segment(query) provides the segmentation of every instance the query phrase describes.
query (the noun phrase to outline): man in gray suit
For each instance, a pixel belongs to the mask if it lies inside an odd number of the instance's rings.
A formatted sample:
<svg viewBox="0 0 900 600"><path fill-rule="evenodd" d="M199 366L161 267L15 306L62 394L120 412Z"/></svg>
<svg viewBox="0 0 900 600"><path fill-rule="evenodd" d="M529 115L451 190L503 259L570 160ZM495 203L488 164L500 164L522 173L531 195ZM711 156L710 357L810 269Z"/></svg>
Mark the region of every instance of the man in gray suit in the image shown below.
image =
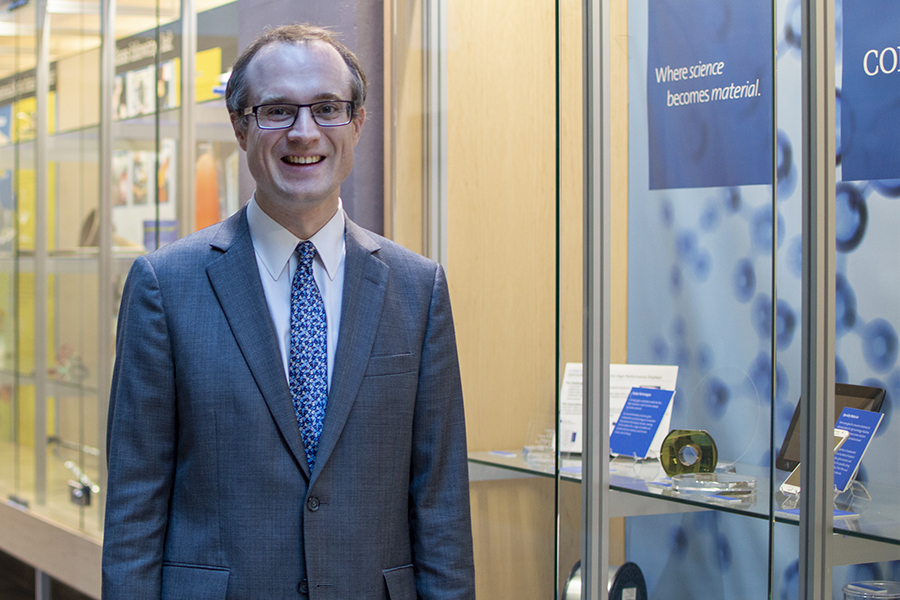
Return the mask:
<svg viewBox="0 0 900 600"><path fill-rule="evenodd" d="M353 224L340 208L339 187L351 171L354 150L365 120L365 77L354 55L324 30L307 25L276 28L256 40L237 60L225 95L234 130L258 188L247 206L228 219L134 261L121 304L108 427L109 481L103 559L104 600L181 599L474 599L474 580L462 395L447 285L441 267Z"/></svg>

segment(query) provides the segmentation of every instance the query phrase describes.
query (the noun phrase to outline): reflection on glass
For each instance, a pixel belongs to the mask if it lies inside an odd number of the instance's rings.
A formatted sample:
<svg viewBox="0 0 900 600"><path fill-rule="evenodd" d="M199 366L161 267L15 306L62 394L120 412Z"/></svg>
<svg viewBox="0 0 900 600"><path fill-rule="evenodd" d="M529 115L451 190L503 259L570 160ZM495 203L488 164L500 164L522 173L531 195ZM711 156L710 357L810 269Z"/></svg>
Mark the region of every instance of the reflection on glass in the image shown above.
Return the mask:
<svg viewBox="0 0 900 600"><path fill-rule="evenodd" d="M130 0L116 1L114 73L101 73L101 1L93 0L75 3L49 0L45 19L48 55L42 59L48 94L39 101L35 1L0 15L0 496L17 500L45 516L100 537L103 473L100 435L105 427L103 404L108 381L101 381L112 346L99 343L100 332L114 330L115 310L128 266L135 256L170 242L187 232L179 220L191 214L191 226L214 223L239 208L237 148L222 98L228 71L237 54L237 2L198 1L197 52L191 55L196 75L191 99L182 94L182 57L181 2L176 0ZM100 190L107 185L112 197L112 248L101 248ZM109 159L109 181L100 181L100 116L112 122L113 147ZM185 148L180 115L186 100L194 106L196 146ZM112 115L101 115L98 88L109 85L114 99ZM113 252L112 285L100 281L101 255ZM190 169L181 162L188 154L197 160ZM100 304L112 307L111 314L99 314ZM99 302L110 293L111 301Z"/></svg>
<svg viewBox="0 0 900 600"><path fill-rule="evenodd" d="M34 277L15 260L22 245L34 249L35 150L33 143L36 116L35 87L36 46L34 6L24 6L19 9L4 13L0 22L0 44L4 50L0 55L0 181L0 337L2 348L0 355L0 481L0 493L14 501L33 504L35 486L35 399L33 381L26 376L34 371L34 332L23 328L33 328L34 298Z"/></svg>
<svg viewBox="0 0 900 600"><path fill-rule="evenodd" d="M45 371L20 369L35 384L34 406L42 408L46 421L45 460L36 455L35 510L68 525L99 535L98 505L87 496L76 502L71 484L75 472L86 478L98 478L99 464L97 409L97 335L96 318L97 280L96 251L82 246L83 231L99 205L97 182L99 166L98 128L100 117L97 90L100 80L100 2L74 4L49 2L46 20L49 31L49 94L47 99L46 182L36 207L45 207L43 243L35 234L33 263L23 263L22 276L46 274L46 315L28 308L29 299L22 298L20 310L33 313L30 328L43 339L39 346L47 351L42 361L35 360ZM29 231L20 231L20 250L29 250ZM36 453L42 445L35 443Z"/></svg>

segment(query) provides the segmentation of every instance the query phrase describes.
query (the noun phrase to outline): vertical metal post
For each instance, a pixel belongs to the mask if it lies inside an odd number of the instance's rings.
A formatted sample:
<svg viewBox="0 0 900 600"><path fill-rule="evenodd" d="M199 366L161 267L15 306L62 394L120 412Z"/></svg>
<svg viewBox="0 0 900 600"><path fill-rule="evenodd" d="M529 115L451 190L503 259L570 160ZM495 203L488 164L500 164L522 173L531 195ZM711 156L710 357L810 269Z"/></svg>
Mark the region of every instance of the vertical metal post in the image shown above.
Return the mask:
<svg viewBox="0 0 900 600"><path fill-rule="evenodd" d="M35 600L51 600L52 596L52 580L50 576L39 569L35 569Z"/></svg>
<svg viewBox="0 0 900 600"><path fill-rule="evenodd" d="M39 0L35 6L36 20L37 61L35 84L36 107L35 130L35 186L34 223L35 230L34 245L34 366L35 404L34 441L35 463L35 500L38 505L45 505L47 490L48 388L46 379L48 364L48 255L49 233L48 229L49 195L48 123L49 117L49 40L50 30L47 12L47 0Z"/></svg>
<svg viewBox="0 0 900 600"><path fill-rule="evenodd" d="M815 600L832 597L829 544L833 528L832 496L833 484L834 342L835 330L835 122L834 45L835 39L834 0L802 0L803 106L803 148L802 173L803 207L803 309L801 417L801 439L805 440L801 455L802 473L799 564L800 599Z"/></svg>
<svg viewBox="0 0 900 600"><path fill-rule="evenodd" d="M196 74L197 22L194 0L182 0L180 17L182 27L181 60L181 98L179 131L180 141L179 147L180 163L178 205L179 236L187 235L195 229L195 210L196 139L195 122Z"/></svg>
<svg viewBox="0 0 900 600"><path fill-rule="evenodd" d="M397 0L384 1L384 28L390 32L385 34L385 45L384 72L390 76L385 79L390 83L384 86L384 105L386 114L385 143L385 152L386 158L384 171L386 196L385 201L384 235L389 238L396 239L396 225L397 195L396 176L397 150L396 146L398 109L397 56ZM422 100L424 105L424 96Z"/></svg>
<svg viewBox="0 0 900 600"><path fill-rule="evenodd" d="M107 475L106 446L106 427L109 399L108 392L112 374L113 349L114 287L112 256L113 239L112 226L112 192L109 183L112 179L111 166L113 147L113 83L115 79L115 29L116 7L115 0L101 0L100 104L99 177L99 213L100 219L98 249L98 371L97 375L98 407L97 421L101 456L98 464L100 493L97 500L101 508L100 519L101 530L104 517Z"/></svg>
<svg viewBox="0 0 900 600"><path fill-rule="evenodd" d="M601 600L607 597L609 554L608 528L609 452L608 416L609 412L610 302L610 173L609 0L585 0L583 5L584 25L584 204L584 375L583 427L584 435L582 498L582 599L587 600Z"/></svg>
<svg viewBox="0 0 900 600"><path fill-rule="evenodd" d="M425 196L424 217L425 247L428 256L447 267L448 257L447 223L448 215L447 146L447 5L445 0L425 0L423 7L425 45L426 54L423 63L425 96L425 159L424 164Z"/></svg>

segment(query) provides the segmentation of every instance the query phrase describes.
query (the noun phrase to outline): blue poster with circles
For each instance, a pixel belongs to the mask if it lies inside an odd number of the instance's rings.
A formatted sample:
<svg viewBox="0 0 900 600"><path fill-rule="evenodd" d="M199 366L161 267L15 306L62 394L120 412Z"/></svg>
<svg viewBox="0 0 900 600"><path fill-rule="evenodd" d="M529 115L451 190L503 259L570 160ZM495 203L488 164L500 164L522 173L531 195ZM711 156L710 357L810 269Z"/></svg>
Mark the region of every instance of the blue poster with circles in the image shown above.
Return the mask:
<svg viewBox="0 0 900 600"><path fill-rule="evenodd" d="M648 7L647 104L649 126L650 189L690 188L771 183L773 138L772 33L772 9L770 3L732 0L650 0Z"/></svg>
<svg viewBox="0 0 900 600"><path fill-rule="evenodd" d="M839 91L840 137L839 157L843 181L851 181L900 178L900 77L900 4L894 0L867 0L845 3L843 9L843 51L842 80Z"/></svg>

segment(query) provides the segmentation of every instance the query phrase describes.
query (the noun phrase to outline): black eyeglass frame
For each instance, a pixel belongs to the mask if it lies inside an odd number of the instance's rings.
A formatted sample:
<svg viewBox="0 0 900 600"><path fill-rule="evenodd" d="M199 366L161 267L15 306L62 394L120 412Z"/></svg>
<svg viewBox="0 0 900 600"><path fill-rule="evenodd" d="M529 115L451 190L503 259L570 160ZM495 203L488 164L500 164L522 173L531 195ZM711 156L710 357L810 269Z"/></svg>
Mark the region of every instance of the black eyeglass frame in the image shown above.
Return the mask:
<svg viewBox="0 0 900 600"><path fill-rule="evenodd" d="M354 117L355 105L353 101L345 100L327 100L306 104L299 104L280 102L266 103L245 108L242 114L245 116L253 114L260 130L275 130L288 129L294 126L302 108L309 108L312 119L319 127L336 127L345 126L351 123ZM262 126L259 121L259 117L258 113L259 109L268 106L289 106L296 107L297 111L289 124L275 127ZM347 122L337 123L320 123L312 108L324 104L336 104L349 105L348 118Z"/></svg>

